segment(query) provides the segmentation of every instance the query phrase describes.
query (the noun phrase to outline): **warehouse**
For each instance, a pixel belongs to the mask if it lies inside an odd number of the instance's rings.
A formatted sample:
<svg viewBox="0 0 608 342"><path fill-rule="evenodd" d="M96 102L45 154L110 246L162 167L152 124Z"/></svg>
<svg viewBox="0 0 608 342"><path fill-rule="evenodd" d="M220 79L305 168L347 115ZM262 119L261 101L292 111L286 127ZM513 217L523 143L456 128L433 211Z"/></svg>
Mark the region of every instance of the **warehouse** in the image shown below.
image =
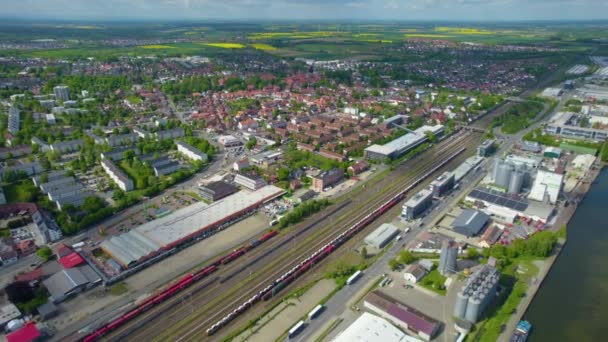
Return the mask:
<svg viewBox="0 0 608 342"><path fill-rule="evenodd" d="M58 303L65 300L70 297L79 293L84 289L91 287L102 281L101 279L90 266L86 265L73 268L64 269L56 273L47 279L43 281L44 286L46 287L50 294L50 301L54 303Z"/></svg>
<svg viewBox="0 0 608 342"><path fill-rule="evenodd" d="M490 220L489 216L479 211L470 209L464 209L460 215L455 219L452 225L454 231L467 237L477 236L486 226Z"/></svg>
<svg viewBox="0 0 608 342"><path fill-rule="evenodd" d="M275 186L266 186L255 191L241 191L225 198L208 205L203 202L196 203L176 211L168 215L146 223L126 233L111 238L101 244L102 250L125 268L130 267L163 251L169 250L174 247L195 238L205 238L215 233L243 215L254 210L263 204L282 195L285 191Z"/></svg>
<svg viewBox="0 0 608 342"><path fill-rule="evenodd" d="M382 160L386 158L393 159L399 157L428 140L426 132L429 132L436 136L440 136L444 132L444 128L441 124L434 126L424 126L419 128L412 132L393 140L386 144L382 145L372 145L364 150L365 156L366 158L376 160Z"/></svg>
<svg viewBox="0 0 608 342"><path fill-rule="evenodd" d="M364 243L375 248L380 249L387 245L399 232L398 228L390 224L385 223L371 233L364 239Z"/></svg>
<svg viewBox="0 0 608 342"><path fill-rule="evenodd" d="M528 197L530 199L545 203L549 202L553 204L557 201L562 188L564 175L560 174L554 173L542 170L538 170L532 189Z"/></svg>
<svg viewBox="0 0 608 342"><path fill-rule="evenodd" d="M409 336L404 333L394 326L387 320L367 312L363 312L356 320L336 337L331 341L336 342L350 342L354 341L369 342L416 342L420 340Z"/></svg>
<svg viewBox="0 0 608 342"><path fill-rule="evenodd" d="M546 223L553 214L554 208L550 205L535 201L529 201L526 199L515 196L510 196L497 191L479 187L470 192L466 197L464 201L471 202L482 211L491 216L496 220L507 223L513 223L518 216L528 217L534 220L539 220Z"/></svg>
<svg viewBox="0 0 608 342"><path fill-rule="evenodd" d="M438 321L411 307L406 305L387 295L377 290L375 290L367 295L364 302L364 307L370 311L395 323L402 328L407 330L415 334L422 339L429 342L439 331L442 324Z"/></svg>
<svg viewBox="0 0 608 342"><path fill-rule="evenodd" d="M411 198L403 205L402 216L409 220L415 219L432 205L432 201L433 193L429 190L423 189Z"/></svg>

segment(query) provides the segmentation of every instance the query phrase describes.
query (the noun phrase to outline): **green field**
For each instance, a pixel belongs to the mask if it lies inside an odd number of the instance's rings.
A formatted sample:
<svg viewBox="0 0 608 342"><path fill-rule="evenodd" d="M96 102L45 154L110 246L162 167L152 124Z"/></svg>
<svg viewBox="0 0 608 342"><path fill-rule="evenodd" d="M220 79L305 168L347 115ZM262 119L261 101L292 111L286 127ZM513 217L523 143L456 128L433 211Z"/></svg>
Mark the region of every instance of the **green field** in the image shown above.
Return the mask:
<svg viewBox="0 0 608 342"><path fill-rule="evenodd" d="M144 56L148 55L169 56L196 55L214 56L227 53L248 53L256 50L286 57L327 58L359 57L372 59L381 58L388 53L385 47L403 44L411 40L442 40L488 44L508 44L541 45L575 51L582 51L596 45L598 52L608 50L607 43L600 44L599 39L605 36L606 27L601 24L591 26L568 24L541 25L511 24L457 25L449 26L430 23L399 23L341 24L328 22L321 24L294 23L288 24L248 23L218 24L191 24L187 25L166 23L154 24L114 24L100 23L83 25L67 24L38 24L34 26L20 26L0 28L0 39L11 41L24 41L52 37L66 40L68 47L59 49L0 50L2 56L10 55L57 58L80 58L85 57L108 58L120 56ZM114 47L94 42L103 39L117 38L148 39L186 40L190 42L145 44L129 47Z"/></svg>

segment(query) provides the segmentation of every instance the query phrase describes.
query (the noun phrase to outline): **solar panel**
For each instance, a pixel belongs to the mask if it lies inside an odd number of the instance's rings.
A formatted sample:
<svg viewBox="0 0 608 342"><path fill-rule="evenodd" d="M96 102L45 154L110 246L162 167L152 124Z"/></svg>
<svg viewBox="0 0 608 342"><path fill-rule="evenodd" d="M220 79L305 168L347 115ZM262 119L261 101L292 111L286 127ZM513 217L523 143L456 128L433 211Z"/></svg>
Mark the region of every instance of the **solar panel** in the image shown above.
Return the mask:
<svg viewBox="0 0 608 342"><path fill-rule="evenodd" d="M519 211L523 211L527 208L528 204L524 199L513 198L509 196L495 190L489 189L477 188L472 191L469 195L471 197L487 202L506 207L515 210Z"/></svg>

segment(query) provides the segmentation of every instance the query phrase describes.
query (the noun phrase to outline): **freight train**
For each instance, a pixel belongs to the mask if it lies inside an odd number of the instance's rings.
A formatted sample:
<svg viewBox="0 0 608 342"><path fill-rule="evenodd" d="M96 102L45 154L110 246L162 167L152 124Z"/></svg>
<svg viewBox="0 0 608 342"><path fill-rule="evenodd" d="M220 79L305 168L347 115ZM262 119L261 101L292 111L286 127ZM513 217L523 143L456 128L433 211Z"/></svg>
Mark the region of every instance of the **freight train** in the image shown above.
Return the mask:
<svg viewBox="0 0 608 342"><path fill-rule="evenodd" d="M422 176L418 178L410 185L346 230L281 276L238 307L206 330L207 335L212 335L220 329L254 304L261 300L268 301L289 284L343 244L376 219L381 216L404 199L407 193L417 186L432 174L466 150L464 146L451 156L444 160Z"/></svg>
<svg viewBox="0 0 608 342"><path fill-rule="evenodd" d="M260 238L237 249L227 255L216 260L212 264L192 273L186 275L173 284L168 287L157 294L149 297L139 304L133 309L92 332L83 338L82 342L87 342L94 341L108 333L118 328L134 318L150 309L154 306L168 299L199 280L204 278L216 271L219 266L228 264L257 246L277 235L279 231L273 230L264 234Z"/></svg>

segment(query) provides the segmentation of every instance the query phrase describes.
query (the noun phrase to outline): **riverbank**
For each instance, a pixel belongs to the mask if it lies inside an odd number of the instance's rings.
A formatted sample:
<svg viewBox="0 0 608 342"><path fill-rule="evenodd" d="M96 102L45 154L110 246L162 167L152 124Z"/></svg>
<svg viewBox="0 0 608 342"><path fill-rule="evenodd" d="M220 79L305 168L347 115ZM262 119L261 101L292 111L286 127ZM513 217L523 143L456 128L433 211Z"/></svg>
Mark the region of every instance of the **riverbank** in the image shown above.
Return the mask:
<svg viewBox="0 0 608 342"><path fill-rule="evenodd" d="M556 245L552 254L539 265L539 271L537 276L529 286L525 296L520 302L515 313L507 323L503 332L499 337L498 342L508 342L519 321L523 318L535 297L542 286L554 264L566 246L567 239L560 239ZM602 168L599 167L590 171L588 175L574 188L569 197L576 200L571 204L566 207L562 206L559 210L559 214L551 228L553 230L557 230L564 226L566 227L574 215L579 205L582 201L601 172Z"/></svg>

